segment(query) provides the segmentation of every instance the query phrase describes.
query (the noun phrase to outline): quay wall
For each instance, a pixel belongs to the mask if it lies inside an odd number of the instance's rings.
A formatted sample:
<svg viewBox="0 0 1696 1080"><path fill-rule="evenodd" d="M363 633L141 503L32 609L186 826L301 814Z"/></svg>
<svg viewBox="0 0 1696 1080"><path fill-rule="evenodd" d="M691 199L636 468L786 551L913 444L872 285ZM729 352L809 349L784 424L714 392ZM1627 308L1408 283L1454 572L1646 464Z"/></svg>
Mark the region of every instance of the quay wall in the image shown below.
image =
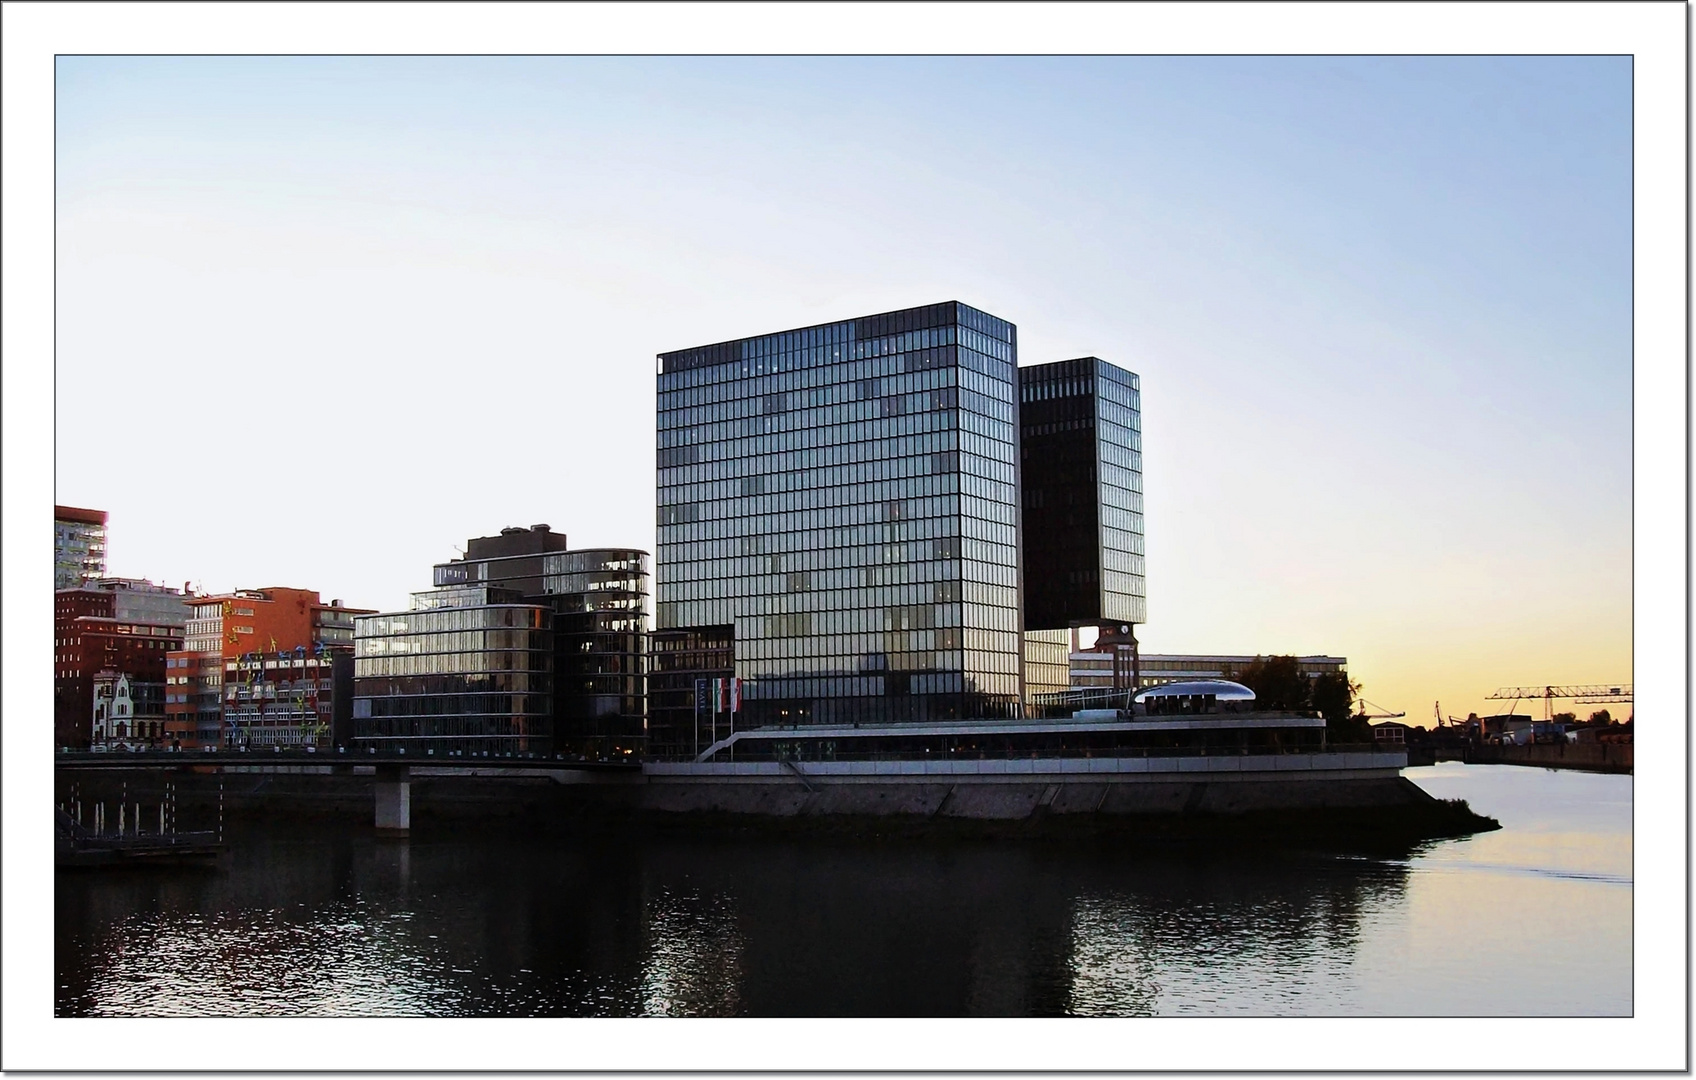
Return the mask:
<svg viewBox="0 0 1696 1080"><path fill-rule="evenodd" d="M952 818L1003 821L1070 815L1118 816L1246 813L1263 810L1417 806L1431 803L1430 796L1398 774L1404 759L1400 754L1315 754L1309 755L1205 756L1179 758L960 760L882 762L650 763L640 797L642 809L665 814L703 813L776 817L865 817Z"/></svg>
<svg viewBox="0 0 1696 1080"><path fill-rule="evenodd" d="M1133 758L900 761L650 763L643 774L597 775L575 770L480 769L470 775L434 767L414 767L409 778L412 813L418 819L520 818L541 825L639 817L681 824L689 818L943 820L997 822L1127 819L1141 816L1240 815L1263 811L1419 808L1433 800L1400 774L1400 754L1332 753ZM151 824L157 804L173 798L183 828L202 827L217 810L232 816L371 821L378 777L371 767L280 765L231 766L222 773L133 770L58 770L56 801L141 803Z"/></svg>
<svg viewBox="0 0 1696 1080"><path fill-rule="evenodd" d="M1468 746L1459 754L1453 751L1438 751L1439 759L1460 760L1474 764L1505 764L1630 774L1633 770L1633 745L1629 743L1619 744L1588 743L1555 743L1520 746L1500 746L1480 745Z"/></svg>

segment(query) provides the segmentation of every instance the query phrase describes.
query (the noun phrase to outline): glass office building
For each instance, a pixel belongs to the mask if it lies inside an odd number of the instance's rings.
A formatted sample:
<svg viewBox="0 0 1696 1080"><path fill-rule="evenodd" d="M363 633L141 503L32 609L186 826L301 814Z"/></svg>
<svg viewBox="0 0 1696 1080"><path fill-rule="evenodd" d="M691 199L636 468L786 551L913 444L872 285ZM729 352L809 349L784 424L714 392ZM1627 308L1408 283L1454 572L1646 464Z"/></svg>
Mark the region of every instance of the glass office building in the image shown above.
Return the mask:
<svg viewBox="0 0 1696 1080"><path fill-rule="evenodd" d="M356 643L355 737L362 746L413 745L438 753L546 755L597 760L626 760L642 752L646 729L648 553L633 548L569 549L566 535L541 524L468 540L464 557L434 566L435 590L413 595L414 611L359 620Z"/></svg>
<svg viewBox="0 0 1696 1080"><path fill-rule="evenodd" d="M525 601L517 591L486 585L457 585L413 594L411 611L364 616L355 620L353 736L359 746L421 754L480 756L552 754L551 734L553 646L547 607Z"/></svg>
<svg viewBox="0 0 1696 1080"><path fill-rule="evenodd" d="M1025 628L1033 633L1090 625L1139 624L1146 621L1140 418L1140 381L1138 376L1092 356L1019 369L1025 577Z"/></svg>
<svg viewBox="0 0 1696 1080"><path fill-rule="evenodd" d="M658 468L657 635L675 643L721 642L728 626L731 669L743 680L739 726L953 719L1016 714L1022 694L1019 552L1017 345L1014 325L962 304L951 302L660 354L658 381ZM655 731L652 745L678 747L687 735Z"/></svg>
<svg viewBox="0 0 1696 1080"><path fill-rule="evenodd" d="M678 758L696 755L710 742L714 726L712 691L717 681L734 678L734 626L724 625L654 631L651 638L648 690L649 727L646 753L654 758Z"/></svg>
<svg viewBox="0 0 1696 1080"><path fill-rule="evenodd" d="M633 549L584 549L546 554L542 560L544 599L551 605L555 661L554 739L556 752L598 760L628 758L642 752L646 733L648 553Z"/></svg>

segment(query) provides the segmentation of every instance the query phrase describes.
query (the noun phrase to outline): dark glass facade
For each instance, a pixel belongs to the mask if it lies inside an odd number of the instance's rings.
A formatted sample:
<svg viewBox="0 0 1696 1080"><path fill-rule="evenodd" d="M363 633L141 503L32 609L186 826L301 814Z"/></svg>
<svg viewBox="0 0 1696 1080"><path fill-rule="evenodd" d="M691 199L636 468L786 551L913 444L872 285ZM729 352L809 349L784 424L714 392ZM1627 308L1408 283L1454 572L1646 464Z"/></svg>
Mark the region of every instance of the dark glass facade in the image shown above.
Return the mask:
<svg viewBox="0 0 1696 1080"><path fill-rule="evenodd" d="M1111 623L1134 624L1146 622L1140 419L1140 378L1093 356L1019 369L1026 629L1034 631Z"/></svg>
<svg viewBox="0 0 1696 1080"><path fill-rule="evenodd" d="M599 760L634 757L643 751L647 714L647 643L648 553L632 549L589 549L545 555L542 561L542 591L551 607L555 657L554 737L556 753Z"/></svg>
<svg viewBox="0 0 1696 1080"><path fill-rule="evenodd" d="M649 756L660 758L678 758L696 756L710 745L712 725L700 723L709 705L697 691L713 681L734 677L734 627L727 625L655 631L652 637L651 667L649 679L649 735L647 747Z"/></svg>
<svg viewBox="0 0 1696 1080"><path fill-rule="evenodd" d="M1017 344L1013 325L962 304L952 302L662 354L658 379L658 531L656 621L660 634L730 626L734 673L743 679L743 724L868 722L1012 715L1021 699L1019 566ZM687 741L671 730L657 736L655 747Z"/></svg>

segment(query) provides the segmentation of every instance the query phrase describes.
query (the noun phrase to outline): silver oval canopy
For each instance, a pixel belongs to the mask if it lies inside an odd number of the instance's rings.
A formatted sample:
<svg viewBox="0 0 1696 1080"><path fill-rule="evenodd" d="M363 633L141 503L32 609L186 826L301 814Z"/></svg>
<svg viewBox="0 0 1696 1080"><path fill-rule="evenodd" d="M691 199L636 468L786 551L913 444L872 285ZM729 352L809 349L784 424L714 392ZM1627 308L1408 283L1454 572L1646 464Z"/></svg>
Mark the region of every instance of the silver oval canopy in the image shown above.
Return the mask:
<svg viewBox="0 0 1696 1080"><path fill-rule="evenodd" d="M1252 690L1241 684L1227 680L1203 679L1171 683L1149 688L1135 695L1134 701L1140 703L1151 698L1212 695L1219 701L1254 701L1256 696Z"/></svg>

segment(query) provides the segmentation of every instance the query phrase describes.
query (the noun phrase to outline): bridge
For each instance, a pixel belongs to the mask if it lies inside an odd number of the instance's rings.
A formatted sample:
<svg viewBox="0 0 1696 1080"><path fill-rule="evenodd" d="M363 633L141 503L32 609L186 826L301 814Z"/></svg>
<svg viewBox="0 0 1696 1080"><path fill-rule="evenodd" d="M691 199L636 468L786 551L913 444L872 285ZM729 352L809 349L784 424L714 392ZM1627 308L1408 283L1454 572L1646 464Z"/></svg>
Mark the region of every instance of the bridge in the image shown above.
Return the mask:
<svg viewBox="0 0 1696 1080"><path fill-rule="evenodd" d="M154 749L109 751L60 750L54 754L56 770L188 771L199 772L237 770L245 772L278 768L351 773L360 766L374 769L375 825L379 833L405 836L410 830L410 783L414 767L433 775L511 775L513 771L593 773L641 777L641 763L575 760L562 755L522 754L408 754L401 750L350 749L322 750L273 748L266 750L217 748L197 750Z"/></svg>

